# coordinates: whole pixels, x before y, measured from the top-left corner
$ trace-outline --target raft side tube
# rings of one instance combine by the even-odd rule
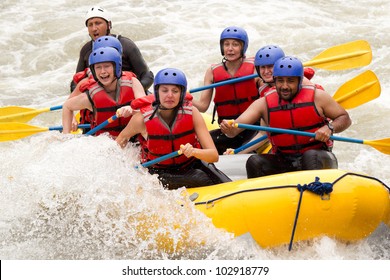
[[[390,201],[389,188],[377,179],[366,175],[338,170],[317,170],[313,171],[301,171],[243,180],[206,187],[187,189],[191,193],[197,193],[197,197],[194,201],[196,208],[212,219],[214,225],[238,236],[249,232],[261,247],[271,247],[289,244],[301,194],[296,185],[311,184],[318,176],[321,183],[333,183],[333,190],[327,199],[308,190],[303,192],[300,210],[295,233],[294,241],[306,240],[325,235],[343,241],[355,241],[367,237],[384,221],[390,226]]]

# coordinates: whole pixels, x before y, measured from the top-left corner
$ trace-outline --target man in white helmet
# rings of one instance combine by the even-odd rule
[[[139,49],[132,40],[123,36],[111,34],[112,23],[108,12],[103,8],[94,6],[86,12],[85,22],[91,41],[87,42],[81,49],[79,59],[76,70],[76,73],[83,71],[89,66],[88,60],[93,48],[93,42],[98,38],[102,36],[109,35],[117,37],[121,43],[123,48],[122,63],[122,67],[123,71],[130,71],[136,74],[146,92],[153,83],[154,77],[143,57]],[[71,92],[75,89],[76,84],[73,80],[71,83]]]

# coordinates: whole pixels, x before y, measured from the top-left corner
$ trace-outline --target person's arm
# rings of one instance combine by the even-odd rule
[[[333,131],[326,125],[320,128],[316,132],[316,140],[326,142],[333,133],[338,133],[344,131],[353,123],[347,111],[326,92],[322,90],[317,89],[315,95],[315,103],[318,111],[325,117],[330,119],[333,127]]]
[[[87,109],[91,111],[94,109],[92,109],[92,105],[90,102],[88,98],[87,93],[83,94],[81,94],[77,96],[67,99],[63,105],[62,112],[62,117],[63,133],[66,134],[71,132],[72,130],[72,121],[74,117],[74,111],[77,111],[83,109]]]
[[[208,130],[204,120],[202,116],[198,110],[193,107],[193,120],[195,132],[200,143],[202,148],[194,148],[191,144],[187,143],[181,147],[181,151],[185,156],[189,157],[193,156],[199,159],[209,163],[218,162],[219,158],[218,152]]]
[[[115,141],[117,142],[117,144],[123,148],[126,146],[129,141],[130,138],[137,134],[142,134],[145,139],[147,135],[146,128],[143,117],[143,113],[137,112],[132,117],[127,125],[120,133],[117,137]]]
[[[132,87],[134,94],[135,99],[145,96],[145,92],[143,86],[139,80],[139,79],[136,78],[134,76],[132,79]]]
[[[200,100],[192,100],[193,106],[197,108],[202,113],[206,112],[211,102],[211,101],[213,94],[213,87],[209,89],[203,90],[199,99]],[[204,86],[207,86],[213,83],[213,75],[211,67],[209,67],[206,71],[204,79]]]
[[[120,39],[123,49],[123,70],[128,70],[134,72],[142,85],[145,91],[153,84],[154,79],[154,75],[150,70],[139,49],[133,41],[126,37],[120,36],[119,41]]]

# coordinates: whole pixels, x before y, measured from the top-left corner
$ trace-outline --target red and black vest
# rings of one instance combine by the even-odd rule
[[[134,95],[132,79],[136,75],[131,72],[124,72],[118,82],[117,96],[115,100],[108,95],[104,89],[95,81],[89,83],[87,88],[90,100],[92,104],[94,115],[93,120],[91,123],[91,128],[93,128],[105,121],[109,118],[116,114],[117,109],[131,104],[134,99]],[[100,134],[104,132],[109,132],[113,136],[118,136],[128,123],[131,117],[125,118],[121,117],[106,126],[96,133],[96,135]]]
[[[146,141],[141,141],[142,149],[142,158],[143,162],[149,161],[160,157],[178,150],[180,149],[180,145],[188,143],[199,149],[200,145],[195,133],[192,114],[192,95],[187,94],[184,99],[183,107],[179,108],[175,119],[171,127],[160,118],[158,113],[155,113],[156,107],[151,104],[154,102],[154,95],[151,95],[136,99],[132,105],[132,109],[139,109],[143,115],[148,136]],[[179,169],[184,167],[191,163],[195,159],[194,157],[188,158],[184,155],[180,155],[171,159],[166,160],[154,165],[155,168],[172,168]]]
[[[213,123],[216,111],[218,115],[218,123],[221,123],[223,119],[235,119],[241,115],[249,106],[254,100],[258,99],[259,95],[256,85],[255,79],[245,81],[216,87],[214,101],[215,105],[213,115]],[[255,69],[253,59],[245,59],[233,77],[227,72],[223,63],[217,64],[212,66],[214,82],[215,83],[235,78],[253,75]]]
[[[268,109],[268,119],[270,127],[303,131],[310,132],[314,132],[326,123],[326,119],[319,115],[314,103],[315,87],[313,86],[304,86],[290,102],[285,101],[280,99],[276,91],[275,92],[265,96]],[[326,145],[322,142],[314,140],[310,141],[310,137],[297,135],[274,133],[269,133],[269,138],[272,144],[273,153],[279,152],[293,154],[301,154],[310,149],[325,149]]]

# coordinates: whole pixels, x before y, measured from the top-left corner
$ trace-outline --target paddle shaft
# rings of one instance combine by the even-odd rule
[[[251,75],[245,76],[237,78],[233,78],[228,80],[226,80],[208,85],[197,88],[195,88],[188,91],[191,93],[202,91],[208,89],[217,87],[230,84],[236,83],[252,79],[253,79],[259,76],[257,74],[253,74]]]
[[[178,150],[171,153],[160,157],[150,161],[146,162],[141,165],[144,167],[149,167],[155,164],[171,158],[181,155],[181,150]]]
[[[97,126],[86,133],[86,135],[92,135],[114,121],[118,118],[117,115],[114,115],[112,116],[108,119]]]
[[[234,149],[233,154],[237,154],[242,151],[250,147],[255,145],[255,144],[259,143],[264,140],[267,139],[268,136],[266,135],[265,135],[261,136],[261,137],[247,143],[238,148]]]
[[[57,130],[63,130],[63,126],[51,126],[53,127],[48,127],[49,132],[50,131]],[[79,129],[83,129],[90,128],[90,124],[79,124],[78,127]]]
[[[50,112],[51,111],[62,109],[63,106],[61,105],[57,105],[59,106],[54,106],[49,108]]]
[[[303,136],[311,137],[315,137],[315,133],[293,130],[277,128],[261,126],[237,123],[235,127],[246,129],[263,131],[276,133],[280,133],[296,135]],[[364,144],[364,140],[350,138],[337,136],[331,135],[330,139],[338,141],[349,142],[353,143]]]

